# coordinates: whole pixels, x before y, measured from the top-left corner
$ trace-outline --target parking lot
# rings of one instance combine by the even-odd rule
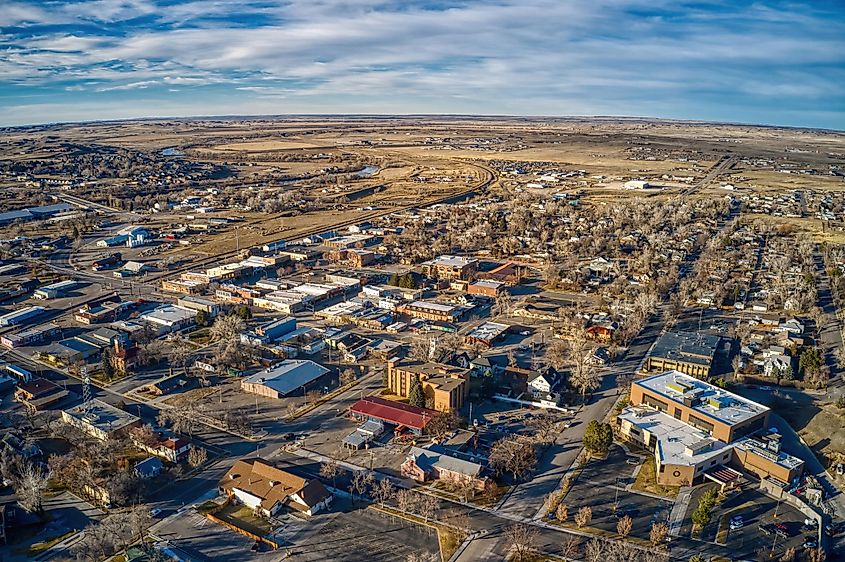
[[[752,553],[760,549],[772,549],[776,552],[781,552],[793,546],[800,552],[806,539],[816,540],[818,536],[814,530],[802,529],[805,516],[794,508],[784,502],[780,502],[751,487],[755,484],[749,484],[749,488],[731,496],[714,510],[712,522],[704,531],[702,538],[706,540],[715,540],[719,528],[726,528],[730,519],[738,516],[742,518],[742,528],[727,530],[727,536],[722,532],[718,539],[724,539],[728,548],[744,553]],[[761,530],[761,525],[778,524],[784,525],[787,537]]]
[[[192,509],[185,510],[164,520],[153,528],[153,534],[167,544],[199,560],[236,560],[244,562],[275,562],[283,560],[308,561],[336,560],[379,561],[405,560],[411,553],[439,553],[438,534],[424,527],[368,509],[354,509],[348,499],[336,497],[330,510],[307,519],[287,514],[277,518],[283,523],[276,531],[276,538],[286,545],[275,551],[264,548],[255,551],[251,549],[255,543],[251,539],[215,524]]]
[[[634,473],[639,463],[619,445],[613,445],[606,460],[592,460],[585,466],[565,497],[563,501],[569,508],[570,518],[582,507],[587,506],[592,509],[592,520],[589,526],[615,533],[618,520],[624,515],[631,517],[633,523],[631,535],[647,539],[652,525],[658,522],[667,522],[674,502],[668,499],[663,499],[626,490],[626,487],[634,482]],[[618,510],[614,512],[614,507],[618,502]]]

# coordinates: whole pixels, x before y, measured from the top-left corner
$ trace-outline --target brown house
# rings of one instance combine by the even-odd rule
[[[266,517],[274,515],[284,507],[290,508],[310,516],[328,507],[332,499],[332,495],[319,480],[307,480],[276,468],[263,459],[238,460],[220,482],[219,486],[222,492]]]
[[[35,378],[28,382],[21,383],[15,391],[14,395],[14,399],[22,404],[27,408],[33,411],[41,411],[49,408],[71,394],[67,390],[44,378]]]

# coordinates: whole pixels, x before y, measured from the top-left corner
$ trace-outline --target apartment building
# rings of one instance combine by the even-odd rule
[[[395,359],[388,362],[388,387],[394,394],[408,398],[414,378],[419,377],[424,393],[434,409],[440,411],[448,411],[461,408],[467,396],[469,371],[465,369],[438,363]]]

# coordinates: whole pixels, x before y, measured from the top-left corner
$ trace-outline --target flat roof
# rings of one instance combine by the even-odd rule
[[[760,438],[753,436],[749,436],[734,443],[734,446],[740,449],[748,451],[786,468],[791,469],[797,468],[804,464],[804,461],[794,456],[788,454],[782,451],[773,451],[767,447],[765,443]]]
[[[66,414],[76,419],[81,421],[85,424],[106,431],[115,431],[121,429],[134,423],[140,419],[136,416],[109,404],[98,399],[92,399],[90,401],[65,410]]]
[[[280,364],[254,374],[244,379],[243,383],[259,384],[272,389],[284,396],[294,391],[298,390],[329,372],[330,370],[310,360],[286,360]]]
[[[716,439],[711,438],[705,433],[667,414],[652,409],[639,407],[627,407],[619,414],[619,418],[627,421],[642,431],[646,431],[657,439],[659,444],[658,451],[661,463],[666,464],[693,466],[721,455],[732,447]]]
[[[426,263],[432,265],[452,267],[464,267],[478,262],[478,260],[473,258],[469,258],[462,256],[446,255],[442,255]]]
[[[425,301],[421,301],[414,301],[405,306],[408,308],[427,310],[449,314],[457,310],[459,308],[454,305]]]
[[[197,311],[175,305],[165,305],[141,315],[140,319],[162,325],[170,325],[174,323],[196,317]]]
[[[485,322],[475,328],[465,336],[468,337],[487,341],[491,341],[505,333],[510,327],[509,325],[493,322]]]
[[[667,332],[658,338],[650,352],[649,356],[703,365],[710,365],[719,345],[721,337],[691,332]]]
[[[677,371],[669,371],[633,382],[634,384],[670,400],[674,403],[684,405],[685,398],[692,403],[687,406],[696,412],[730,426],[746,421],[768,411],[769,408],[703,381]]]

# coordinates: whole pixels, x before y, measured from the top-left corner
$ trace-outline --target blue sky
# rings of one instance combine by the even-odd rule
[[[531,115],[623,115],[739,122],[845,129],[845,1],[747,1],[686,2],[674,0],[487,0],[470,1],[314,0],[310,1],[232,0],[0,0],[0,125],[12,125],[61,121],[167,116],[311,113],[362,113],[385,114],[436,113]]]

